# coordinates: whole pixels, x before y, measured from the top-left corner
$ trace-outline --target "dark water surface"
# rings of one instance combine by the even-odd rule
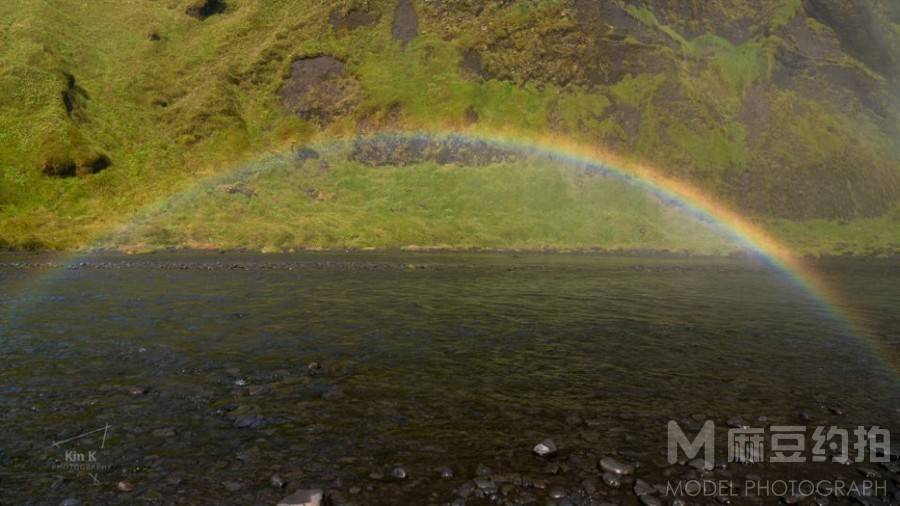
[[[653,484],[700,476],[859,479],[874,469],[887,482],[886,502],[897,488],[897,466],[820,464],[732,464],[703,475],[691,466],[666,463],[666,423],[673,419],[695,431],[706,418],[716,421],[718,442],[736,416],[750,426],[795,425],[878,426],[900,430],[900,383],[884,359],[900,342],[900,268],[889,262],[844,262],[828,266],[827,275],[848,294],[875,334],[874,344],[848,334],[828,312],[778,274],[741,260],[546,255],[370,254],[280,256],[189,254],[91,257],[73,268],[50,269],[43,257],[0,256],[0,504],[57,504],[70,497],[88,504],[273,504],[296,488],[324,487],[335,504],[447,504],[470,491],[467,504],[547,502],[555,497],[563,504],[638,504],[629,475],[618,488],[603,483],[596,462],[605,455],[639,466],[634,475]],[[555,459],[536,458],[530,448],[548,436],[561,448]],[[66,466],[66,450],[95,455],[97,466]],[[732,503],[773,503],[779,498],[733,497]],[[58,446],[51,444],[107,425],[112,427]],[[452,468],[453,478],[439,478],[438,466]],[[390,476],[396,465],[407,471],[404,480]],[[269,483],[274,474],[288,484],[282,489]],[[129,481],[134,490],[117,490],[120,480]],[[698,497],[688,503],[713,503],[715,498]]]

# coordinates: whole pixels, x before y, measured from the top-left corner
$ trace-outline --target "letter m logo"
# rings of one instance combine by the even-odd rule
[[[667,425],[667,459],[669,464],[676,464],[678,461],[678,449],[681,448],[687,459],[694,459],[699,453],[702,448],[704,451],[704,458],[707,468],[712,468],[714,461],[714,422],[708,419],[704,424],[694,440],[691,443],[676,421],[669,421]]]

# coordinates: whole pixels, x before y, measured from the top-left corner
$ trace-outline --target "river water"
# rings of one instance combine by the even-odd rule
[[[139,256],[100,255],[66,263],[53,257],[21,255],[0,256],[0,504],[58,504],[69,498],[85,504],[273,504],[296,489],[322,487],[333,504],[470,504],[638,504],[634,479],[657,485],[693,479],[795,479],[884,481],[879,498],[887,502],[898,488],[896,463],[810,463],[812,439],[804,449],[805,463],[728,463],[725,451],[728,426],[803,426],[808,438],[816,426],[900,428],[900,383],[894,370],[900,340],[900,270],[894,261],[843,260],[821,265],[825,276],[845,293],[871,335],[857,336],[782,275],[744,259],[623,257],[590,255],[456,254],[313,254],[277,255],[176,253]],[[667,423],[673,419],[691,439],[706,419],[715,422],[718,463],[713,471],[667,461]],[[606,456],[637,468],[614,483],[605,483],[598,462]],[[729,497],[732,503],[768,504],[780,499],[741,491]],[[549,437],[559,448],[557,456],[537,457],[531,447]],[[649,493],[668,505],[676,498],[659,490]],[[715,503],[716,497],[683,497],[689,503]],[[831,505],[850,500],[831,496]],[[448,467],[453,477],[439,476]]]

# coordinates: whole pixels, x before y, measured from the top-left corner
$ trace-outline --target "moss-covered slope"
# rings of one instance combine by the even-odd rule
[[[84,247],[144,209],[196,184],[197,180],[315,139],[388,130],[448,127],[553,132],[647,162],[730,203],[804,251],[885,253],[900,247],[900,10],[888,0],[540,0],[402,0],[153,0],[141,1],[10,0],[0,3],[0,239],[13,247]],[[427,235],[432,245],[501,247],[505,245],[584,246],[583,236],[535,233],[518,242],[509,234],[507,217],[521,211],[528,201],[508,198],[508,208],[492,209],[497,218],[480,217],[479,230],[464,240],[463,224],[446,215],[448,233]],[[317,227],[354,228],[299,219],[278,228],[281,239],[263,235],[244,242],[236,231],[218,234],[220,245],[276,246],[288,232],[299,247],[308,236],[316,246],[405,246],[403,234],[331,239]],[[617,246],[603,238],[630,236],[635,220],[609,221],[592,246]],[[366,198],[386,199],[405,183],[395,178],[366,176],[375,184]],[[359,192],[332,205],[364,207]],[[557,223],[579,223],[577,216],[553,215]],[[489,176],[461,171],[458,177],[474,181]],[[341,188],[338,180],[316,182],[319,186]],[[258,205],[276,208],[284,203],[260,200]],[[643,246],[666,247],[651,237]],[[416,192],[441,192],[426,185]]]

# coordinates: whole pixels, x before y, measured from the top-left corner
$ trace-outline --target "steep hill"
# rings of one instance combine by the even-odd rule
[[[156,222],[151,235],[117,234],[138,246],[244,246],[258,248],[435,246],[692,248],[692,242],[673,243],[671,234],[646,234],[647,228],[667,229],[657,214],[596,196],[602,182],[538,171],[558,183],[549,213],[540,203],[527,227],[516,228],[513,216],[521,215],[549,181],[506,160],[480,172],[466,162],[435,166],[435,159],[378,168],[330,159],[334,169],[303,173],[297,192],[269,191],[258,178],[246,183],[254,192],[194,191],[202,202],[165,207],[167,200],[202,181],[296,147],[337,137],[400,130],[475,128],[481,131],[551,132],[652,165],[723,200],[802,251],[886,253],[900,250],[900,6],[887,0],[179,0],[5,0],[0,11],[0,242],[18,248],[75,248],[89,246],[127,222],[140,221],[152,205]],[[242,199],[213,208],[234,207],[224,220],[189,211],[222,198]],[[291,219],[270,230],[259,223],[279,221],[279,208]],[[454,170],[455,190],[448,194],[446,172]],[[396,233],[397,227],[412,227],[423,233]],[[466,198],[489,205],[455,205]],[[400,196],[415,192],[417,204]]]

